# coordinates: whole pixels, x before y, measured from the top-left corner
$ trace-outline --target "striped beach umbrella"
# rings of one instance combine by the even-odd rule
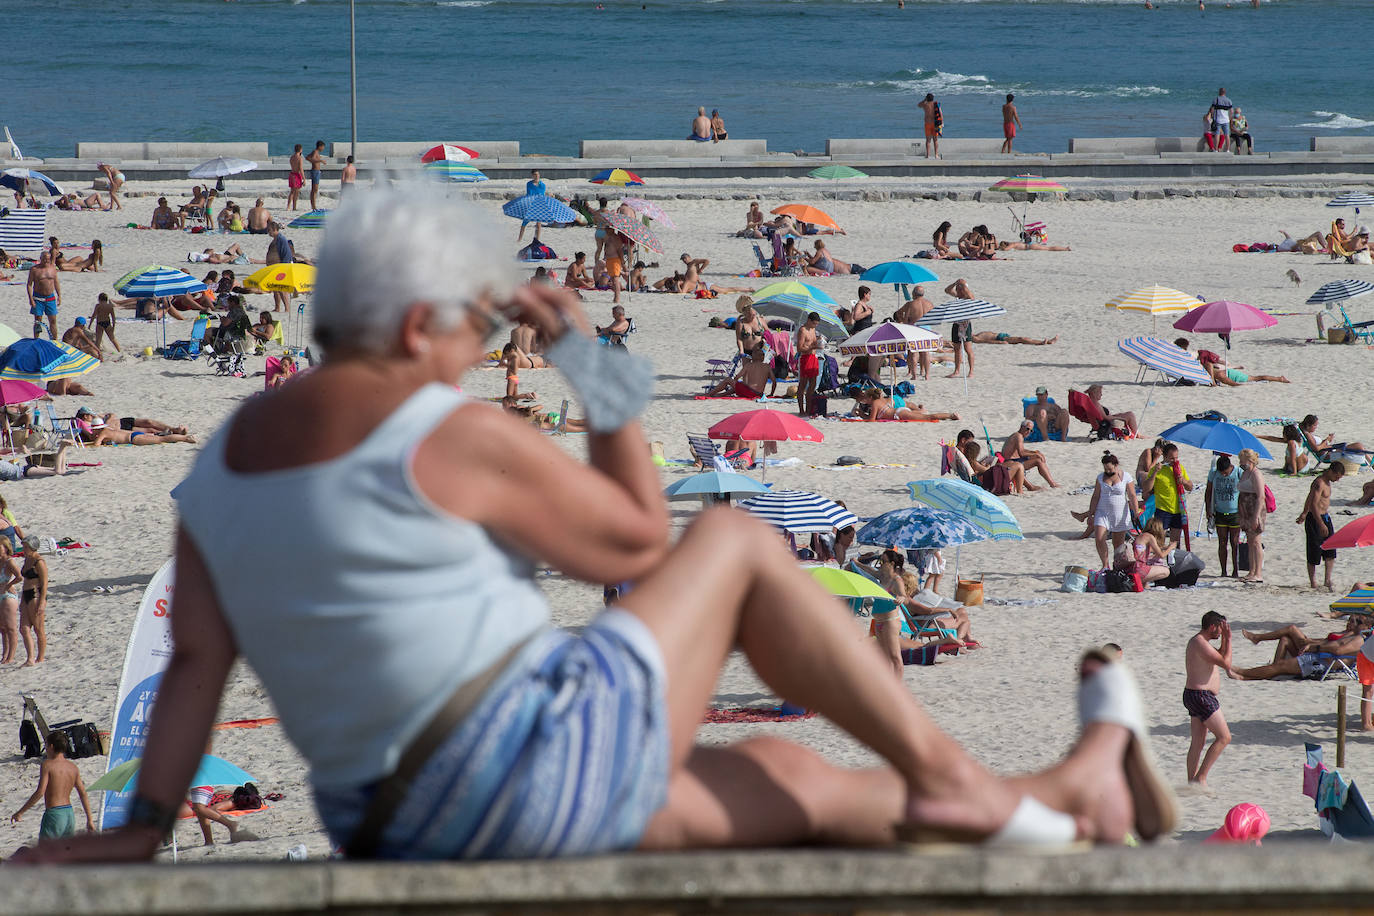
[[[425,163],[421,166],[427,174],[439,180],[454,182],[478,182],[488,180],[486,175],[476,168],[465,163],[445,160],[437,160]]]
[[[834,310],[838,304],[835,299],[816,286],[793,280],[785,280],[769,284],[757,290],[752,294],[756,302],[768,299],[776,299],[800,305],[814,305]]]
[[[868,177],[867,173],[861,171],[855,168],[844,165],[826,165],[815,169],[808,173],[810,177],[819,179],[834,180]]]
[[[242,173],[256,169],[259,165],[254,161],[240,158],[228,157],[217,157],[202,163],[188,171],[188,177],[196,179],[219,178]]]
[[[1315,293],[1306,300],[1306,304],[1325,306],[1374,292],[1374,283],[1364,280],[1347,280],[1332,281],[1322,285]]]
[[[994,191],[1034,193],[1051,193],[1058,194],[1067,193],[1068,189],[1058,182],[1037,175],[1024,174],[1000,180],[989,188]]]
[[[126,297],[146,297],[159,298],[201,292],[208,288],[205,284],[181,270],[161,265],[148,265],[129,272],[114,283],[115,290]]]
[[[545,194],[527,194],[509,201],[502,206],[502,212],[507,216],[529,222],[552,224],[574,223],[577,218],[577,213],[561,200]]]
[[[83,375],[93,370],[101,362],[94,357],[68,345],[34,338],[16,341],[0,353],[0,378],[20,380],[40,384],[55,380]]]
[[[647,217],[666,228],[671,229],[676,229],[675,224],[659,204],[640,198],[629,197],[622,199],[621,204],[628,206],[636,212]]]
[[[602,223],[609,228],[638,244],[660,253],[664,252],[663,244],[657,238],[650,228],[640,221],[624,214],[610,212],[600,218]]]
[[[882,355],[899,354],[914,351],[939,349],[942,338],[939,334],[917,326],[889,321],[870,326],[846,339],[839,348],[842,355]]]
[[[452,144],[439,144],[425,151],[421,156],[421,162],[426,163],[434,161],[442,161],[461,162],[479,158],[479,154],[476,150]]]
[[[639,186],[645,184],[644,180],[635,173],[622,168],[614,168],[601,171],[590,179],[590,183],[624,187],[625,186]]]
[[[801,223],[823,226],[834,229],[839,229],[838,224],[833,217],[824,211],[806,204],[786,204],[769,211],[775,215],[786,215]]]
[[[1351,191],[1340,194],[1327,203],[1326,207],[1345,208],[1350,207],[1355,209],[1357,216],[1361,207],[1374,206],[1374,196],[1368,193]]]
[[[41,186],[48,196],[55,196],[63,194],[62,189],[50,178],[41,172],[26,168],[11,168],[0,171],[0,187],[10,188],[21,193],[27,193],[27,182],[34,182]]]
[[[752,304],[756,312],[766,318],[773,318],[785,320],[796,326],[805,323],[811,313],[818,314],[820,321],[817,330],[827,341],[836,342],[845,340],[849,335],[848,330],[831,307],[820,304],[806,305],[783,296],[777,296],[756,301]]]
[[[1141,336],[1119,340],[1118,349],[1145,367],[1174,378],[1184,378],[1202,385],[1212,385],[1212,378],[1202,367],[1195,354],[1157,337]]]
[[[796,534],[822,532],[858,524],[858,518],[833,501],[809,492],[793,490],[775,490],[741,502],[740,507],[777,528]]]
[[[330,211],[326,209],[316,209],[300,215],[291,221],[287,226],[291,228],[320,229],[324,227],[325,219]]]
[[[1006,311],[1003,307],[980,299],[954,299],[933,307],[919,319],[923,325],[938,324],[946,322],[956,322],[1005,315]]]
[[[768,486],[744,474],[732,472],[711,471],[690,476],[677,481],[665,488],[664,493],[669,501],[676,501],[699,498],[705,496],[737,496],[741,494],[755,494],[768,492]]]
[[[909,482],[907,486],[912,500],[932,508],[955,513],[963,517],[985,531],[992,540],[1024,540],[1021,526],[1008,506],[996,496],[976,485],[954,478],[934,478]]]
[[[1181,314],[1202,306],[1204,302],[1196,297],[1171,288],[1153,285],[1118,295],[1104,304],[1106,308],[1152,315]]]

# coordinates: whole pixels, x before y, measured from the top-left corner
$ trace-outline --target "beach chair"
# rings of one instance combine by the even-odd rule
[[[195,360],[200,357],[209,322],[208,318],[197,318],[193,323],[189,339],[175,341],[164,347],[163,354],[164,359],[183,360]]]
[[[957,636],[957,629],[939,626],[939,621],[950,615],[944,614],[915,614],[894,599],[857,599],[858,601],[872,601],[871,614],[887,614],[894,608],[898,608],[902,611],[903,623],[903,634],[913,639],[933,639]],[[879,584],[879,580],[872,570],[855,559],[851,559],[845,565],[845,569]]]
[[[1008,205],[1008,209],[1012,216],[1014,232],[1021,242],[1028,244],[1036,243],[1043,244],[1047,241],[1047,225],[1040,221],[1025,221],[1024,216],[1018,216],[1013,208]]]
[[[713,468],[717,457],[723,457],[733,466],[747,468],[751,466],[748,456],[750,450],[744,449],[722,455],[714,440],[707,436],[688,433],[686,437],[696,463],[703,469],[709,470]]]
[[[560,405],[558,423],[550,430],[544,430],[547,434],[554,435],[566,435],[569,406],[569,400],[563,399]]]
[[[626,346],[625,339],[637,330],[636,324],[632,318],[627,319],[628,327],[623,333],[617,334],[604,334],[597,337],[599,343],[606,346],[617,346],[622,348]]]
[[[246,372],[246,364],[245,357],[247,344],[242,337],[234,336],[224,336],[219,347],[213,350],[206,350],[209,354],[208,361],[216,375],[242,377]]]
[[[752,248],[758,263],[758,269],[762,277],[771,277],[775,276],[773,261],[763,253],[761,246],[757,243],[753,243]]]
[[[57,445],[64,443],[70,443],[80,448],[85,448],[85,444],[82,440],[77,427],[75,417],[58,417],[52,403],[48,402],[43,405],[44,409],[42,414],[35,412],[35,420],[42,416],[46,416],[51,434]]]
[[[1067,434],[1067,430],[1062,430],[1053,422],[1049,423],[1050,441],[1065,441]],[[1038,426],[1035,426],[1025,438],[1026,443],[1034,443],[1044,441]],[[1022,417],[1026,408],[1037,402],[1037,397],[1022,397]],[[1056,404],[1053,398],[1047,398],[1047,404]]]
[[[1089,442],[1111,439],[1129,439],[1128,431],[1108,421],[1104,412],[1086,393],[1070,389],[1069,394],[1069,412],[1072,417],[1090,426],[1092,430],[1089,434]]]
[[[716,359],[706,359],[707,367],[706,372],[707,378],[721,379],[733,376],[738,370],[742,358],[741,354],[736,353],[732,360]],[[714,385],[706,387],[708,389]]]
[[[967,459],[952,443],[941,441],[942,454],[941,459],[941,476],[952,473],[956,474],[962,481],[981,487],[981,483],[973,472],[972,468]]]

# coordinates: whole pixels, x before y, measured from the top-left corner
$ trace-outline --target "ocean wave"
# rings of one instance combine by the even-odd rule
[[[438,0],[436,5],[440,7],[451,7],[470,8],[487,6],[492,4],[496,0]]]
[[[1300,123],[1298,127],[1337,130],[1366,128],[1374,126],[1374,120],[1364,120],[1341,113],[1325,111],[1312,111],[1314,117],[1328,119],[1324,121]]]
[[[854,81],[837,84],[838,88],[863,89],[920,94],[928,93],[954,95],[974,94],[985,95],[1012,93],[1028,97],[1047,96],[1082,98],[1142,98],[1170,94],[1168,89],[1152,85],[1091,85],[1079,88],[1063,89],[1040,87],[1023,83],[996,84],[990,77],[978,74],[970,75],[936,70],[907,70],[882,79]]]

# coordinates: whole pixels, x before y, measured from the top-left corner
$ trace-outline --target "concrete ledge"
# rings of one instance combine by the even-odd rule
[[[78,141],[76,145],[76,158],[101,160],[124,159],[135,159],[194,158],[198,162],[221,156],[265,160],[268,156],[268,142],[235,142],[213,143],[183,142],[90,142]]]
[[[868,139],[827,139],[826,154],[834,159],[857,158],[924,157],[925,142],[923,138]],[[941,137],[939,143],[941,156],[993,158],[1001,155],[1002,138],[949,138]],[[1015,156],[1027,156],[1024,152]]]
[[[466,147],[478,151],[481,162],[491,158],[503,157],[507,158],[518,157],[520,145],[518,141],[474,141],[433,140],[427,141],[369,142],[358,142],[357,162],[384,160],[391,157],[416,159],[429,149],[441,143]],[[330,145],[330,157],[342,160],[353,154],[351,142],[335,142]]]
[[[1310,150],[1314,152],[1362,154],[1366,155],[1374,154],[1374,136],[1327,136],[1311,138]]]
[[[1121,138],[1070,138],[1068,152],[1073,153],[1122,153],[1132,156],[1145,156],[1163,153],[1186,152],[1208,152],[1205,142],[1199,137],[1125,137]]]
[[[1299,911],[1357,913],[1374,912],[1374,878],[1367,844],[1327,845],[1314,828],[1312,842],[1271,840],[1261,849],[1210,847],[1204,852],[1195,844],[1053,856],[992,854],[972,849],[942,854],[913,854],[901,851],[812,850],[630,855],[549,862],[510,862],[475,864],[350,864],[339,862],[260,864],[6,869],[0,914],[93,913],[127,916],[184,913],[529,913],[534,912],[663,914],[713,912],[855,914],[859,913],[1042,912],[1169,914],[1184,912],[1269,914]]]
[[[580,158],[632,158],[636,156],[659,156],[696,159],[726,157],[754,157],[767,155],[767,140],[729,139],[715,143],[685,140],[580,140]]]

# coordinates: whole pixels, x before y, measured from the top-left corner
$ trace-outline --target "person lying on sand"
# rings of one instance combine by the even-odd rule
[[[541,404],[520,404],[516,398],[507,397],[502,399],[502,405],[504,409],[525,420],[540,430],[552,430],[560,428],[561,414],[556,410],[546,412]],[[562,428],[569,432],[588,432],[588,427],[585,418],[568,417]]]
[[[959,416],[955,413],[926,411],[920,403],[910,408],[902,396],[894,392],[891,397],[884,397],[881,389],[869,388],[858,393],[855,397],[856,404],[850,415],[862,417],[869,421],[892,420],[958,420]]]
[[[147,418],[130,417],[118,418],[112,413],[98,415],[85,406],[76,412],[76,430],[82,441],[95,446],[110,444],[152,445],[174,443],[196,443],[196,439],[189,434],[186,426],[173,426]]]
[[[1273,661],[1267,665],[1235,670],[1231,677],[1241,680],[1262,680],[1291,675],[1302,679],[1321,678],[1332,660],[1321,656],[1349,656],[1358,652],[1366,639],[1365,629],[1370,625],[1369,618],[1354,614],[1348,619],[1346,629],[1340,633],[1328,634],[1327,639],[1315,639],[1307,636],[1298,625],[1290,625],[1270,632],[1253,632],[1242,629],[1242,634],[1254,644],[1266,641],[1277,642]]]
[[[1231,366],[1223,359],[1212,359],[1212,351],[1200,350],[1198,354],[1200,363],[1212,378],[1214,386],[1236,387],[1251,382],[1268,382],[1289,383],[1287,377],[1244,372],[1242,366]]]
[[[1063,252],[1072,251],[1071,246],[1058,246],[1036,243],[1027,243],[1016,241],[999,241],[996,246],[997,250],[1004,251],[1009,250],[1028,251],[1044,251]]]
[[[38,463],[40,456],[18,456],[0,461],[0,481],[12,482],[24,479],[42,478],[65,475],[68,471],[68,458],[67,451],[72,444],[64,441],[53,456],[52,467]]]
[[[971,339],[975,343],[986,344],[1031,345],[1042,346],[1055,344],[1059,339],[1059,335],[1049,338],[1035,338],[1011,335],[1005,332],[978,331],[972,334]]]
[[[201,254],[188,254],[187,260],[192,263],[235,264],[243,265],[251,263],[249,256],[242,250],[240,245],[236,243],[229,246],[222,254],[216,252],[211,248],[205,248]]]
[[[100,240],[96,239],[91,242],[91,253],[83,258],[71,258],[64,256],[59,252],[59,257],[55,262],[56,269],[66,272],[99,272],[103,264],[103,245]]]

